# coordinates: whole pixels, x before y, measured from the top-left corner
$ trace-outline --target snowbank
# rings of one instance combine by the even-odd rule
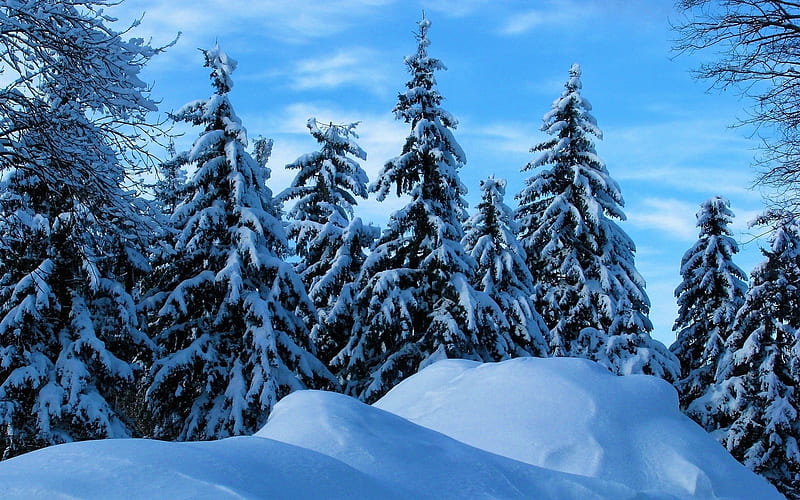
[[[379,497],[390,499],[401,497],[368,476],[332,458],[298,447],[266,439],[250,437],[238,437],[212,442],[196,442],[180,443],[134,439],[91,441],[61,445],[36,451],[0,463],[0,496],[4,499],[170,499],[315,498],[354,499]]]
[[[446,360],[431,366],[397,386],[374,405],[478,448],[540,467],[618,482],[638,491],[684,498],[713,499],[751,499],[782,498],[768,483],[739,464],[707,433],[679,411],[676,393],[672,386],[658,378],[640,375],[617,377],[593,362],[575,358],[520,358],[500,363],[484,364],[460,360]]]
[[[271,416],[267,425],[255,435],[304,447],[335,458],[376,479],[393,491],[401,492],[403,498],[439,498],[468,499],[483,498],[590,499],[633,499],[635,491],[620,485],[600,480],[551,471],[528,465],[475,448],[382,410],[365,405],[352,398],[332,393],[304,391],[287,396]]]
[[[377,498],[503,498],[570,499],[781,499],[771,486],[733,461],[714,440],[678,412],[674,393],[669,385],[647,376],[617,377],[589,362],[565,359],[522,359],[486,365],[463,361],[440,361],[399,385],[372,408],[340,394],[300,390],[279,402],[265,427],[254,436],[203,443],[171,443],[147,440],[110,440],[67,444],[37,451],[0,463],[0,482],[3,498]]]

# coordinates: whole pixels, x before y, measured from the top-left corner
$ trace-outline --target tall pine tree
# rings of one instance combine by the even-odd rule
[[[744,302],[747,289],[745,273],[733,263],[732,257],[738,252],[738,246],[727,226],[733,221],[734,215],[730,209],[730,203],[725,198],[715,197],[703,202],[697,216],[697,225],[700,229],[699,240],[684,254],[681,264],[682,283],[675,290],[679,309],[674,328],[678,336],[670,349],[681,362],[681,379],[675,383],[679,393],[681,406],[684,410],[713,383],[719,361],[724,351],[724,345],[730,335],[737,312]]]
[[[477,319],[481,314],[499,314],[496,305],[470,286],[475,264],[461,244],[466,203],[463,198],[466,189],[459,179],[458,170],[466,163],[465,155],[452,134],[457,121],[439,106],[443,98],[436,88],[435,71],[445,68],[439,60],[428,56],[430,22],[424,18],[419,24],[417,52],[404,60],[412,76],[394,109],[395,115],[410,125],[412,131],[406,140],[401,155],[387,162],[371,188],[382,201],[390,191],[409,195],[410,202],[392,215],[376,247],[369,255],[360,274],[356,288],[353,334],[348,344],[335,359],[347,393],[369,402],[378,398],[400,381],[436,359],[447,357],[490,359],[478,338]]]
[[[368,177],[355,159],[366,160],[366,154],[356,142],[356,123],[344,125],[321,125],[313,117],[307,124],[311,134],[321,146],[319,151],[303,155],[285,168],[300,170],[291,184],[279,197],[281,201],[297,200],[288,213],[288,235],[300,260],[296,267],[319,313],[319,319],[312,329],[312,335],[324,361],[328,361],[342,349],[348,340],[349,326],[339,321],[331,325],[327,317],[338,300],[350,292],[343,290],[355,281],[366,257],[364,249],[369,248],[379,235],[379,229],[364,225],[359,218],[353,219],[353,207],[357,204],[356,196],[366,200]]]
[[[532,299],[534,291],[533,279],[527,266],[525,252],[517,238],[513,212],[504,202],[506,180],[489,177],[481,182],[482,197],[475,214],[466,221],[463,243],[466,251],[475,259],[477,266],[475,271],[476,287],[496,302],[504,314],[502,324],[482,324],[482,340],[496,361],[521,356],[547,356],[549,351],[547,342],[545,338],[548,334],[546,326],[536,310]]]
[[[174,257],[157,271],[172,281],[150,292],[146,305],[154,312],[150,326],[164,355],[152,365],[147,399],[153,417],[154,437],[179,440],[210,439],[252,433],[264,424],[273,406],[281,397],[296,389],[334,387],[336,381],[322,363],[315,358],[306,318],[314,318],[314,308],[292,266],[281,259],[287,252],[286,237],[265,178],[266,170],[245,151],[246,133],[227,96],[233,84],[230,76],[237,64],[217,47],[204,52],[206,66],[211,69],[211,80],[216,92],[210,98],[189,103],[175,115],[176,119],[205,127],[187,157],[198,166],[187,187],[184,199],[173,215],[173,225],[178,231]]]
[[[554,138],[531,148],[537,155],[523,170],[537,170],[526,182],[526,186],[517,196],[519,206],[516,217],[521,227],[520,238],[528,256],[528,264],[537,284],[537,307],[550,329],[552,355],[584,357],[597,361],[617,374],[648,373],[674,381],[678,375],[678,361],[664,346],[650,337],[652,325],[648,317],[650,303],[644,288],[645,284],[634,265],[635,244],[612,219],[624,220],[623,199],[618,186],[595,151],[593,137],[603,137],[591,112],[591,105],[581,94],[580,66],[573,65],[564,91],[545,115],[542,130]]]
[[[745,301],[736,318],[734,329],[726,343],[726,350],[718,366],[715,384],[689,406],[688,413],[714,433],[735,458],[770,481],[789,498],[800,498],[800,448],[797,441],[800,436],[800,403],[797,349],[800,326],[800,227],[791,215],[774,213],[763,219],[778,219],[777,228],[771,238],[769,250],[763,250],[766,260],[753,270]]]

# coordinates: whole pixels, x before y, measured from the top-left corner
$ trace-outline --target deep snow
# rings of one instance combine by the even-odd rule
[[[645,375],[613,376],[597,364],[578,358],[520,358],[501,363],[485,364],[461,360],[446,360],[432,366],[397,386],[374,405],[473,446],[537,466],[614,481],[640,491],[672,495],[679,498],[738,498],[747,499],[782,498],[763,480],[744,468],[701,428],[680,412],[675,389],[663,380]]]
[[[667,383],[648,376],[616,377],[588,360],[522,358],[500,363],[484,364],[459,360],[442,360],[403,382],[372,407],[340,394],[301,390],[280,401],[265,427],[253,436],[202,443],[171,443],[147,440],[113,440],[73,443],[40,450],[0,463],[0,482],[3,498],[521,498],[552,499],[782,499],[772,487],[733,460],[712,438],[678,411],[675,392]]]

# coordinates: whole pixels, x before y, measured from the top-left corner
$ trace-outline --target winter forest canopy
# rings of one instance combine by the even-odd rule
[[[3,460],[55,444],[93,439],[143,437],[174,441],[216,440],[261,430],[279,400],[302,388],[339,392],[370,404],[427,366],[447,358],[489,363],[524,357],[576,357],[591,360],[615,375],[649,374],[675,385],[682,409],[739,460],[791,498],[800,498],[800,330],[800,228],[791,204],[768,209],[755,221],[770,231],[762,262],[749,275],[734,262],[740,247],[729,229],[735,218],[729,201],[720,195],[702,202],[696,217],[697,239],[680,260],[674,344],[668,347],[652,337],[651,301],[636,263],[637,246],[625,229],[625,196],[598,144],[604,136],[579,64],[565,64],[561,91],[534,108],[544,111],[518,186],[492,175],[469,187],[462,178],[470,153],[459,142],[458,118],[452,114],[436,80],[448,69],[437,56],[431,19],[423,15],[416,25],[392,112],[404,131],[399,147],[372,179],[363,166],[369,152],[358,143],[369,122],[342,123],[304,117],[314,147],[284,166],[272,161],[273,139],[252,136],[237,111],[247,107],[233,98],[238,62],[218,45],[200,51],[210,86],[159,122],[157,92],[141,79],[144,68],[170,49],[131,36],[103,11],[115,3],[103,0],[10,0],[0,5],[0,347],[0,445]],[[701,12],[682,28],[687,40],[718,12],[699,0],[683,2],[682,9]],[[382,227],[360,216],[359,204],[371,199],[378,203],[397,202]],[[726,12],[761,3],[780,9],[782,1],[725,1],[718,8]],[[271,175],[284,167],[294,177],[285,189],[273,193]],[[176,147],[173,127],[187,130],[188,147]],[[790,174],[784,178],[784,195],[797,193]],[[470,208],[467,190],[478,192],[480,201]]]

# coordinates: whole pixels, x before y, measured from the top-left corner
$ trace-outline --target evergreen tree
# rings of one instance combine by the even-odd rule
[[[369,248],[379,235],[376,228],[363,225],[360,219],[353,219],[353,206],[357,204],[356,197],[367,198],[367,175],[355,159],[366,160],[366,154],[356,143],[355,123],[344,125],[321,125],[313,118],[306,123],[311,133],[320,145],[320,150],[300,157],[285,168],[300,170],[291,185],[278,197],[283,201],[297,199],[296,203],[289,212],[288,235],[300,260],[295,267],[319,313],[319,320],[312,330],[312,336],[320,350],[320,359],[329,360],[343,348],[348,339],[349,328],[341,324],[327,328],[328,314],[346,286],[354,282],[366,257],[363,248]]]
[[[737,312],[743,303],[747,289],[745,273],[733,263],[732,258],[738,251],[738,246],[728,228],[734,217],[727,199],[715,197],[703,202],[697,216],[697,225],[700,229],[699,240],[684,254],[681,264],[682,283],[675,290],[679,309],[674,328],[678,336],[670,349],[681,362],[681,379],[676,383],[681,401],[681,407],[685,409],[713,383],[719,360],[724,351],[724,345],[730,334]]]
[[[465,155],[451,132],[457,121],[439,106],[443,98],[436,88],[434,72],[445,67],[439,60],[428,56],[430,22],[424,18],[419,24],[417,53],[404,59],[411,75],[406,91],[399,94],[395,115],[410,124],[412,132],[407,138],[401,155],[388,161],[371,188],[382,201],[392,189],[399,195],[409,194],[410,202],[392,215],[376,247],[367,258],[357,281],[352,335],[347,345],[334,359],[347,393],[369,402],[377,399],[397,383],[429,363],[443,357],[491,359],[479,342],[476,318],[483,314],[500,314],[493,302],[473,289],[470,283],[475,264],[461,244],[466,203],[463,198],[466,189],[459,180],[458,171],[465,162]]]
[[[650,337],[649,300],[644,289],[644,281],[634,266],[635,244],[612,219],[624,220],[623,199],[618,186],[595,151],[593,137],[603,138],[591,112],[591,105],[581,94],[580,66],[573,65],[564,91],[545,115],[542,130],[554,137],[531,148],[537,155],[523,170],[539,169],[526,182],[526,187],[517,196],[519,206],[516,217],[521,227],[520,239],[527,253],[529,267],[537,284],[537,307],[550,330],[552,355],[584,357],[597,361],[617,374],[648,373],[674,381],[678,375],[678,361],[664,346]]]
[[[186,167],[189,162],[188,157],[188,153],[184,152],[178,154],[175,149],[173,141],[171,141],[168,148],[170,158],[158,166],[157,171],[159,178],[154,186],[154,196],[159,212],[169,218],[175,211],[183,196],[187,178]]]
[[[770,250],[763,250],[766,260],[753,270],[745,302],[737,315],[733,330],[726,343],[726,350],[718,366],[715,384],[689,406],[689,414],[711,430],[734,457],[754,471],[764,476],[789,498],[800,498],[800,450],[797,439],[800,434],[798,380],[796,351],[800,326],[800,229],[792,216],[780,215],[778,226],[771,239]]]
[[[0,188],[0,438],[1,455],[6,458],[44,446],[77,440],[132,436],[134,432],[129,412],[135,379],[149,358],[153,345],[140,328],[130,291],[139,274],[148,270],[141,242],[153,226],[141,216],[142,204],[122,186],[126,175],[125,156],[145,154],[136,135],[125,130],[149,130],[144,114],[156,108],[137,76],[143,64],[158,51],[139,41],[125,41],[120,33],[106,26],[107,17],[99,9],[109,2],[85,1],[56,2],[33,0],[0,3],[0,31],[3,41],[0,58],[8,83],[0,92],[0,167],[4,170]]]
[[[159,178],[153,186],[153,198],[151,209],[158,224],[158,228],[153,233],[148,246],[151,264],[155,268],[160,268],[173,258],[177,230],[172,224],[171,218],[184,197],[187,179],[186,166],[190,164],[188,152],[177,153],[171,140],[168,149],[169,159],[161,163],[157,167],[156,172]],[[152,273],[142,279],[141,288],[150,288],[171,279],[159,273]]]
[[[267,164],[271,156],[274,143],[273,139],[266,138],[259,136],[254,142],[253,153],[253,157],[259,165],[267,170],[267,176],[269,175],[270,171]]]
[[[265,182],[265,170],[245,151],[246,133],[228,98],[236,63],[217,47],[204,52],[206,66],[211,69],[211,80],[216,92],[209,99],[192,102],[175,114],[176,119],[205,127],[187,158],[198,166],[171,221],[178,232],[174,257],[157,271],[172,280],[149,293],[146,305],[154,313],[150,326],[164,355],[152,365],[147,398],[153,418],[154,437],[179,440],[210,439],[252,433],[262,426],[276,401],[295,389],[333,387],[336,381],[315,356],[305,318],[313,318],[316,312],[292,266],[281,260],[288,250],[284,229],[274,209],[273,197]]]
[[[506,180],[490,177],[481,181],[482,197],[475,214],[465,222],[464,248],[477,262],[475,277],[479,279],[477,288],[485,293],[498,304],[505,316],[502,324],[483,325],[483,339],[496,361],[521,356],[536,356],[543,357],[548,355],[548,345],[545,339],[547,328],[534,306],[532,298],[534,290],[533,279],[527,266],[525,252],[516,236],[516,225],[513,219],[513,212],[504,202]]]

